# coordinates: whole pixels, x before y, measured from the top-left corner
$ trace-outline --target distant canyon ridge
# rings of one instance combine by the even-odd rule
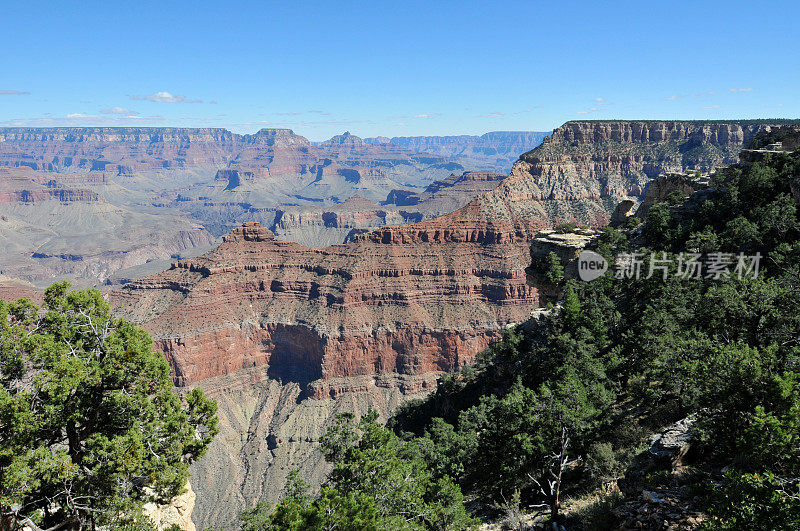
[[[547,133],[529,132],[496,132],[481,136],[415,137],[364,140],[348,133],[315,144],[287,129],[266,129],[251,135],[239,135],[223,129],[149,128],[1,128],[0,137],[0,280],[22,282],[41,287],[55,279],[66,278],[79,285],[118,284],[164,270],[175,259],[195,256],[212,248],[224,234],[244,222],[258,221],[281,239],[318,247],[349,241],[358,235],[381,226],[418,222],[458,209],[480,193],[490,190],[505,176],[520,153],[538,145]]]

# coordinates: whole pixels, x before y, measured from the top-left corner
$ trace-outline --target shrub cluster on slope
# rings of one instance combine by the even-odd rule
[[[547,510],[553,520],[561,520],[558,497],[565,492],[588,492],[606,478],[618,477],[649,433],[690,415],[697,416],[702,463],[715,463],[728,471],[698,485],[713,527],[739,529],[796,529],[800,524],[800,369],[797,358],[800,353],[800,228],[796,197],[800,168],[800,154],[775,153],[756,164],[735,166],[717,173],[712,189],[684,200],[674,197],[651,208],[642,227],[624,232],[607,229],[598,241],[598,251],[610,260],[620,252],[652,253],[672,261],[665,280],[660,270],[649,279],[646,262],[640,279],[616,279],[609,275],[590,283],[566,282],[561,309],[508,331],[502,341],[485,351],[475,368],[444,378],[436,392],[424,401],[411,404],[394,416],[393,427],[423,447],[428,465],[437,475],[453,477],[469,496],[477,496],[487,505],[516,498]],[[759,277],[685,278],[675,275],[680,252],[762,254]]]
[[[287,486],[284,498],[271,513],[263,503],[242,514],[242,531],[332,529],[355,530],[379,530],[470,529],[478,523],[465,511],[461,490],[449,477],[430,470],[416,441],[404,442],[390,430],[376,423],[377,415],[373,412],[357,423],[352,414],[341,414],[322,440],[322,449],[326,457],[334,466],[326,485],[318,495],[313,498],[308,492],[308,487],[293,474]]]

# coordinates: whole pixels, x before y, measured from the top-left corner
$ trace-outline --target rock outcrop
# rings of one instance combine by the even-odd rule
[[[666,200],[670,194],[676,192],[685,197],[687,197],[700,190],[708,188],[709,180],[709,175],[703,176],[698,172],[670,172],[659,176],[650,182],[642,201],[635,213],[636,217],[644,218],[649,210],[656,202],[660,202]]]
[[[671,466],[680,466],[682,460],[687,454],[691,448],[692,442],[696,435],[695,423],[697,419],[693,416],[681,420],[667,427],[661,432],[654,435],[651,439],[650,446],[648,452],[651,458],[663,464]]]
[[[663,173],[693,170],[707,172],[717,166],[735,163],[743,146],[758,134],[773,127],[767,122],[615,121],[569,122],[560,127],[537,148],[523,155],[513,169],[509,182],[518,200],[516,209],[523,209],[527,203],[536,203],[549,217],[566,221],[575,221],[595,226],[607,223],[615,205],[624,199],[640,199],[650,181]]]
[[[711,470],[701,471],[686,465],[692,461],[692,443],[695,436],[695,417],[688,417],[669,426],[653,435],[648,449],[635,457],[622,478],[616,480],[623,497],[611,511],[616,521],[615,529],[689,530],[698,528],[707,519],[706,508],[697,494],[696,485],[701,481],[708,481]],[[714,474],[719,476],[721,471],[715,470]]]
[[[149,503],[144,505],[143,512],[152,521],[158,531],[167,530],[176,525],[182,531],[196,531],[196,527],[192,520],[192,513],[195,506],[196,499],[196,495],[192,488],[191,482],[187,482],[184,493],[176,497],[168,504],[161,504]]]
[[[316,247],[322,247],[345,242],[354,231],[361,232],[384,226],[417,222],[423,219],[423,214],[411,209],[399,209],[383,206],[357,195],[349,198],[341,204],[325,209],[307,207],[290,209],[278,209],[270,228],[278,238]]]
[[[184,385],[252,366],[268,365],[274,379],[307,382],[343,377],[392,373],[412,375],[449,371],[469,363],[499,332],[506,323],[524,321],[535,301],[535,291],[525,284],[521,257],[502,248],[516,243],[511,234],[498,228],[495,232],[454,232],[441,221],[373,232],[349,244],[317,249],[275,239],[270,231],[256,223],[248,223],[231,233],[217,249],[194,259],[176,262],[169,271],[135,282],[113,295],[129,317],[146,325],[171,361],[177,384]],[[332,391],[322,383],[313,388],[312,396],[329,396]]]
[[[613,227],[620,227],[625,225],[628,221],[636,212],[636,202],[630,199],[626,199],[617,204],[608,224]]]
[[[421,192],[394,190],[387,195],[387,199],[379,205],[359,195],[353,196],[342,203],[328,209],[312,208],[278,209],[270,228],[278,238],[318,247],[351,241],[356,235],[381,227],[414,223],[452,212],[464,206],[477,196],[496,187],[505,177],[504,175],[484,172],[465,172],[458,175],[453,174],[444,179],[434,181]]]

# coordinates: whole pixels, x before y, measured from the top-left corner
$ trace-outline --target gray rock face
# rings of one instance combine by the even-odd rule
[[[610,221],[610,225],[613,227],[623,226],[631,216],[635,214],[636,201],[629,199],[625,199],[619,203],[612,214]]]
[[[512,184],[518,210],[524,202],[537,202],[548,217],[561,221],[573,221],[595,226],[606,225],[618,202],[627,199],[636,201],[641,200],[652,181],[664,173],[692,171],[708,172],[718,166],[736,163],[743,148],[755,135],[770,128],[769,122],[628,121],[584,122],[566,122],[538,147],[522,155],[505,183]]]
[[[303,479],[318,488],[331,468],[319,449],[319,441],[338,413],[351,412],[359,418],[372,410],[377,411],[384,422],[405,399],[422,395],[404,391],[404,387],[428,380],[428,390],[434,386],[435,374],[417,378],[397,376],[342,378],[328,384],[340,389],[336,398],[314,399],[307,396],[296,382],[281,383],[267,378],[265,368],[252,368],[221,377],[208,378],[199,385],[219,403],[220,432],[211,445],[206,455],[191,466],[192,482],[197,498],[191,517],[197,529],[239,529],[238,515],[244,509],[251,508],[260,500],[272,505],[278,502],[283,492],[289,472],[299,470]]]
[[[667,461],[674,465],[679,464],[690,448],[694,433],[695,416],[691,416],[673,424],[660,433],[654,435],[651,439],[648,451],[649,455],[654,459],[662,462]]]

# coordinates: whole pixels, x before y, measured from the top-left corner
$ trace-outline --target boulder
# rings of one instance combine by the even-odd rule
[[[144,506],[144,514],[148,516],[156,526],[156,530],[165,530],[176,524],[183,531],[196,531],[196,527],[192,521],[191,515],[195,505],[196,495],[192,488],[191,484],[187,481],[186,491],[172,500],[169,504],[161,504],[149,503]]]
[[[618,203],[610,219],[610,225],[615,228],[617,227],[624,226],[629,217],[633,216],[635,213],[636,202],[630,199],[626,199]]]
[[[651,438],[648,454],[655,460],[663,463],[667,462],[674,466],[680,465],[691,447],[694,434],[694,425],[697,418],[693,415],[671,425],[661,432],[655,435]]]

